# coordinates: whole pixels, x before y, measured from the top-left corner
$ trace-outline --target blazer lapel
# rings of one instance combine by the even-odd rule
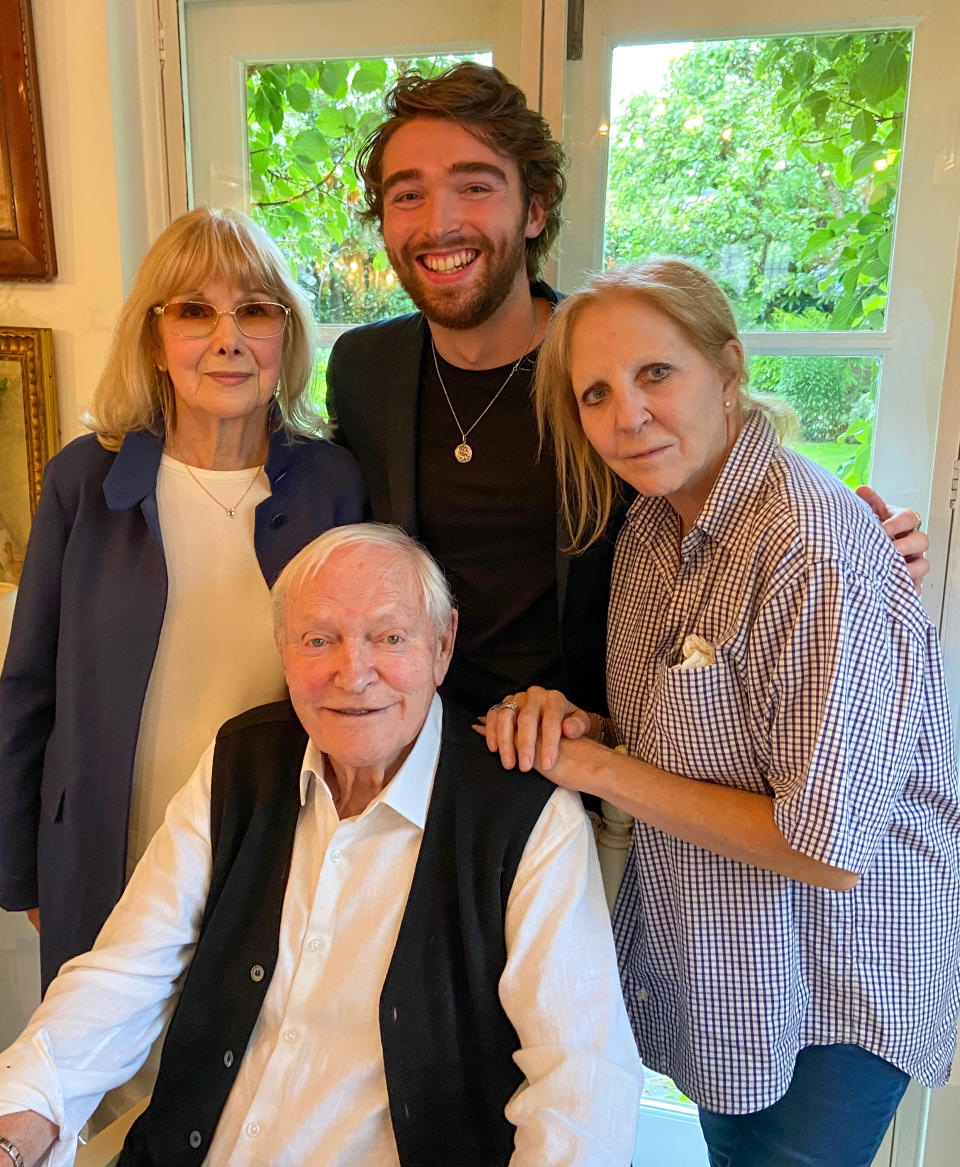
[[[391,373],[387,374],[384,396],[391,420],[387,436],[387,470],[391,513],[395,523],[414,536],[418,534],[417,488],[418,410],[421,362],[428,333],[424,317],[418,313],[406,320],[388,358]]]

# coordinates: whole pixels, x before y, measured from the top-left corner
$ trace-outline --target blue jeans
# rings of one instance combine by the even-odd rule
[[[890,1063],[852,1044],[806,1047],[798,1055],[792,1080],[785,1095],[769,1108],[747,1115],[723,1115],[700,1108],[700,1122],[708,1147],[711,1167],[870,1167],[909,1080],[909,1076]]]

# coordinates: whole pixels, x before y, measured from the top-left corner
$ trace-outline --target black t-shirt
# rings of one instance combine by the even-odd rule
[[[442,693],[477,714],[508,693],[535,684],[563,688],[567,687],[560,651],[557,607],[557,508],[555,467],[549,450],[538,456],[538,436],[529,392],[537,353],[528,354],[497,399],[475,427],[470,428],[506,380],[513,365],[482,371],[463,370],[437,358],[445,387],[474,456],[461,464],[453,454],[462,437],[439,382],[429,342],[425,347],[419,404],[418,505],[420,537],[447,574],[460,612],[456,651]]]

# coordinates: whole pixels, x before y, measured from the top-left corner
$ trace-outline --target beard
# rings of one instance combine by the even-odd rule
[[[452,330],[468,330],[485,323],[503,304],[513,289],[519,272],[526,270],[525,234],[521,228],[515,233],[496,243],[484,235],[479,235],[474,239],[445,240],[440,250],[448,251],[463,248],[477,249],[480,253],[474,263],[483,257],[486,269],[484,275],[467,287],[440,287],[429,284],[416,257],[416,253],[431,249],[431,240],[419,240],[415,247],[407,244],[398,254],[387,247],[388,256],[399,281],[418,309],[430,323]]]

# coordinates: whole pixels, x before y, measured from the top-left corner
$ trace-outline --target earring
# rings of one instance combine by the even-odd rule
[[[166,372],[166,366],[162,364],[158,363],[155,368],[160,372]]]
[[[725,408],[730,408],[732,402],[728,401],[724,401],[723,404]]]

